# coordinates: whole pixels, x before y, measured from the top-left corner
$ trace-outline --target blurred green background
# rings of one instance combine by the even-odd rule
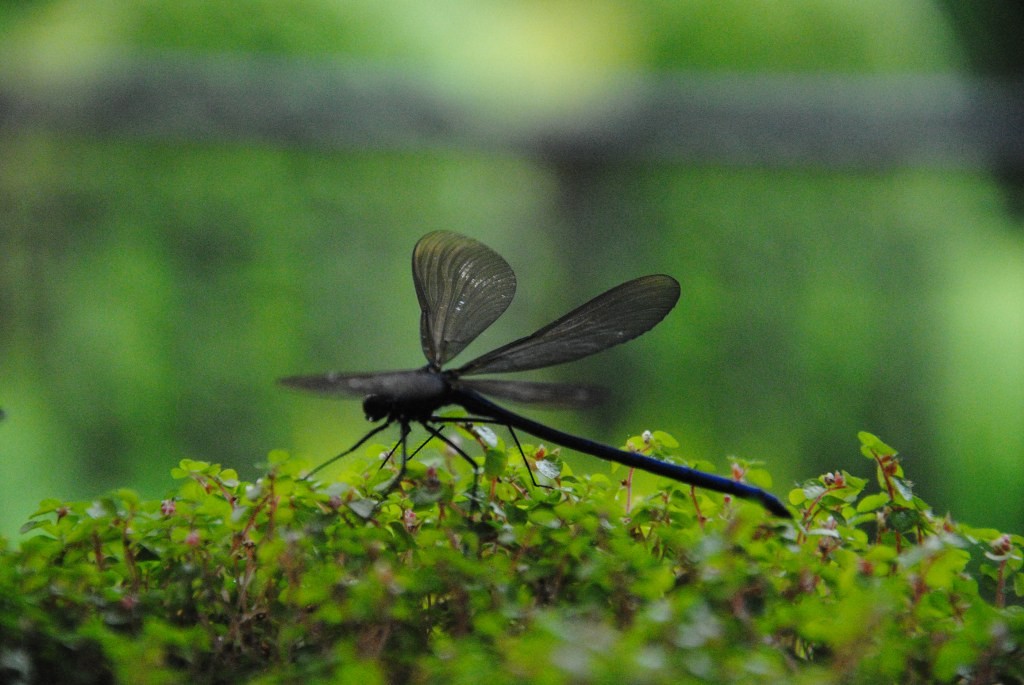
[[[836,469],[873,473],[857,451],[856,431],[869,430],[900,450],[920,495],[969,523],[1022,530],[1024,510],[1024,238],[1019,171],[973,157],[901,155],[900,136],[879,162],[857,141],[862,129],[816,118],[808,123],[849,144],[843,159],[832,145],[792,155],[785,134],[756,154],[730,136],[710,140],[692,156],[657,131],[686,132],[665,103],[689,102],[720,77],[749,101],[729,104],[728,113],[765,102],[735,77],[795,75],[828,105],[833,94],[813,87],[864,75],[943,85],[945,77],[1017,77],[1021,20],[1015,3],[744,1],[644,2],[569,0],[546,2],[115,2],[67,0],[0,4],[0,408],[0,534],[12,535],[43,497],[87,498],[121,485],[158,497],[170,486],[169,469],[184,457],[221,462],[253,478],[270,448],[287,448],[315,462],[350,444],[366,429],[358,403],[331,402],[279,390],[275,378],[308,371],[410,368],[423,364],[408,257],[418,236],[442,227],[475,236],[505,256],[519,276],[519,294],[509,313],[464,354],[465,359],[532,330],[606,288],[643,273],[670,272],[683,284],[680,304],[662,325],[638,341],[586,361],[531,376],[611,384],[616,401],[596,411],[537,414],[553,424],[616,445],[645,428],[663,429],[680,439],[683,456],[710,459],[724,469],[729,455],[766,461],[781,495],[796,481]],[[782,116],[779,122],[801,144],[801,121]],[[1019,139],[994,142],[993,147],[1019,150]],[[575,468],[607,468],[583,456]],[[905,120],[922,103],[907,98]],[[956,149],[956,135],[936,143]]]

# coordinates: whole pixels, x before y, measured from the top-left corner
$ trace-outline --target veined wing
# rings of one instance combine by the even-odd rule
[[[454,357],[502,314],[512,301],[516,287],[515,275],[506,261],[494,251],[476,240],[449,231],[436,231],[423,236],[414,247],[412,262],[414,283],[421,310],[420,332],[422,349],[429,363],[437,369]]]
[[[607,291],[532,334],[476,358],[457,370],[457,375],[468,374],[520,371],[545,367],[579,359],[633,339],[647,331],[663,319],[679,300],[680,288],[677,280],[665,275],[651,275],[629,281]]]
[[[453,382],[456,387],[469,389],[496,398],[514,402],[562,408],[581,408],[593,406],[602,403],[607,397],[607,389],[599,386],[560,383],[494,379],[459,379]]]
[[[422,369],[372,373],[355,373],[351,374],[330,372],[322,374],[295,376],[279,379],[280,385],[323,395],[362,398],[371,395],[405,398],[414,398],[437,395],[443,391],[445,385],[439,374],[429,373]]]

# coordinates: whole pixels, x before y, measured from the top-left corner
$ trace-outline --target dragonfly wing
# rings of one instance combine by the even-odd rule
[[[469,389],[496,398],[514,402],[562,408],[582,408],[589,407],[602,403],[607,397],[607,389],[599,386],[558,383],[492,379],[459,379],[456,383],[457,387]]]
[[[278,383],[287,387],[324,395],[363,398],[370,395],[389,395],[394,393],[399,372],[346,374],[330,372],[325,374],[294,376],[279,379]],[[404,376],[412,375],[406,372]]]
[[[424,354],[433,367],[438,368],[460,352],[503,313],[512,301],[516,287],[515,275],[506,261],[494,251],[476,240],[449,231],[436,231],[423,236],[414,247],[412,262],[414,283],[421,310],[421,342]]]
[[[651,275],[629,281],[607,291],[532,334],[494,350],[471,361],[457,371],[459,375],[519,371],[540,368],[576,360],[628,341],[646,332],[662,320],[678,301],[680,290],[677,280],[665,275]]]

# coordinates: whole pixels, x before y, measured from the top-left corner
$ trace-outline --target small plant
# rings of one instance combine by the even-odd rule
[[[0,682],[121,683],[502,683],[1024,683],[1024,617],[1017,602],[1024,592],[1020,536],[966,526],[933,512],[913,491],[895,451],[870,434],[860,434],[862,453],[874,463],[879,489],[843,471],[807,481],[789,493],[796,520],[771,519],[756,505],[675,484],[643,496],[604,475],[578,476],[543,445],[523,445],[539,488],[515,451],[507,460],[503,441],[464,430],[487,449],[487,468],[475,505],[465,497],[472,474],[438,442],[410,463],[401,484],[381,502],[375,490],[395,474],[374,462],[338,483],[302,479],[309,466],[280,452],[271,453],[265,476],[251,484],[215,464],[185,460],[173,472],[179,487],[164,500],[147,501],[124,489],[90,502],[45,501],[24,529],[32,533],[0,557]],[[667,459],[676,444],[666,433],[633,437],[629,446]],[[731,473],[766,488],[769,474],[752,464],[736,463]]]

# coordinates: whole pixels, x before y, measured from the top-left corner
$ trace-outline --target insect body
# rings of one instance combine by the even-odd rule
[[[511,411],[491,401],[488,397],[519,402],[580,408],[600,401],[604,393],[600,388],[573,384],[473,378],[481,374],[523,371],[574,361],[636,338],[660,322],[676,304],[681,290],[675,279],[665,275],[644,276],[612,288],[537,331],[480,356],[455,369],[442,368],[500,316],[511,302],[517,285],[513,270],[502,257],[480,242],[452,232],[438,231],[423,236],[414,248],[412,260],[414,283],[421,310],[420,338],[427,365],[419,369],[374,373],[329,373],[280,379],[282,385],[328,395],[362,398],[367,419],[383,422],[350,448],[316,470],[348,454],[394,422],[400,426],[400,479],[409,455],[406,444],[412,422],[421,424],[431,435],[447,442],[435,425],[453,420],[435,414],[442,407],[455,404],[466,409],[475,420],[507,426],[580,452],[704,488],[759,502],[773,514],[787,518],[792,515],[778,499],[764,490],[690,468],[618,449],[561,431]],[[477,469],[476,463],[456,446],[456,450]]]

